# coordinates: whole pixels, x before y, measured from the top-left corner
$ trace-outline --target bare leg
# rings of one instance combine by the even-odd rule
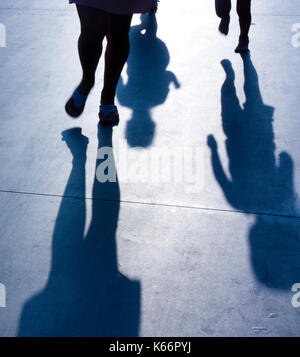
[[[106,33],[107,28],[108,14],[101,10],[85,6],[77,5],[77,9],[80,20],[81,28],[81,33],[78,42],[78,49],[82,70],[82,79],[79,85],[65,105],[65,110],[70,116],[75,118],[81,115],[84,109],[87,97],[95,82],[95,73],[102,51],[102,42]]]
[[[99,9],[76,5],[81,24],[81,33],[78,42],[78,50],[83,73],[82,80],[77,89],[81,94],[88,95],[93,86],[95,81],[95,73],[102,51],[102,42],[106,33],[108,14]]]
[[[222,34],[227,35],[229,31],[230,16],[231,6],[231,0],[215,0],[215,4],[216,12],[217,16],[221,18],[221,21],[219,26],[219,30]]]
[[[129,33],[132,15],[121,15],[109,14],[107,37],[107,46],[105,54],[105,63],[104,84],[101,96],[101,104],[108,105],[114,105],[116,89],[121,73],[129,54]]]
[[[237,12],[239,16],[240,30],[239,44],[235,50],[235,52],[239,53],[243,53],[248,51],[249,42],[249,38],[248,36],[250,28],[252,18],[251,17],[251,0],[237,0]]]

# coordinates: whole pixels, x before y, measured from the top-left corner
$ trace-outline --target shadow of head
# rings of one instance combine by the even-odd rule
[[[255,224],[251,228],[249,235],[249,242],[251,250],[251,261],[254,274],[259,282],[270,288],[282,290],[290,290],[293,285],[300,281],[300,247],[299,230],[300,226],[299,219],[292,218],[278,217],[257,216]]]

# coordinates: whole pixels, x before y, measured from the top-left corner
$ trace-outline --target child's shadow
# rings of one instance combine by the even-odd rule
[[[170,59],[169,53],[165,43],[156,37],[157,29],[157,22],[154,14],[141,16],[141,24],[133,27],[130,33],[131,49],[127,64],[128,81],[125,85],[121,77],[118,88],[117,94],[120,104],[132,109],[132,118],[127,122],[126,133],[126,138],[130,147],[147,147],[152,144],[155,133],[155,124],[152,119],[151,114],[151,109],[165,102],[169,93],[171,82],[177,88],[181,87],[176,77],[172,72],[165,70],[168,66]]]
[[[258,75],[249,54],[242,56],[244,68],[245,81],[244,88],[246,102],[242,107],[237,96],[235,85],[235,73],[229,60],[223,60],[222,65],[226,74],[226,78],[221,90],[223,131],[226,136],[226,149],[229,161],[230,178],[226,173],[219,156],[217,142],[212,135],[208,137],[208,144],[211,148],[213,172],[227,200],[234,209],[252,215],[255,221],[249,232],[249,243],[252,268],[257,280],[270,288],[283,289],[290,289],[294,283],[299,281],[300,275],[300,255],[299,220],[280,216],[283,209],[291,216],[298,216],[294,203],[293,161],[288,153],[282,152],[277,159],[273,128],[273,120],[274,108],[264,104],[259,85]]]

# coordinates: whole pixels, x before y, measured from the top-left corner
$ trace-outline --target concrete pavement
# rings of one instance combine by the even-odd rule
[[[64,113],[64,103],[80,79],[80,67],[76,48],[79,26],[74,7],[61,0],[39,1],[10,0],[0,4],[0,22],[6,27],[6,47],[0,47],[0,169],[0,282],[6,289],[6,307],[0,308],[0,336],[13,336],[300,336],[300,309],[292,305],[292,285],[300,282],[300,204],[298,193],[300,188],[299,89],[299,49],[295,24],[300,23],[300,2],[275,0],[271,5],[262,0],[253,2],[253,23],[251,29],[251,54],[243,59],[234,53],[238,34],[238,21],[233,12],[229,38],[217,34],[218,20],[214,13],[213,3],[189,0],[189,6],[178,0],[162,0],[156,18],[134,16],[131,34],[131,52],[118,89],[118,99],[121,123],[114,131],[97,129],[97,110],[103,74],[103,61],[99,66],[96,85],[87,103],[85,113],[75,122]],[[103,160],[97,160],[97,149],[113,147],[112,165],[118,166],[118,181],[101,184],[95,177],[95,170]],[[154,158],[172,149],[183,156],[179,163],[174,160],[168,162],[178,175],[155,181],[151,175],[162,168]]]

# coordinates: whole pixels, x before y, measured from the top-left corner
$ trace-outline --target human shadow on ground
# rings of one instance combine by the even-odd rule
[[[274,108],[264,104],[260,91],[258,77],[249,54],[242,56],[245,76],[244,90],[247,102],[241,107],[237,96],[234,82],[235,74],[230,61],[225,59],[221,63],[226,73],[226,78],[221,90],[222,118],[223,130],[226,136],[226,148],[229,161],[229,171],[232,179],[228,178],[221,164],[216,141],[211,134],[208,138],[208,144],[211,148],[213,172],[227,200],[234,209],[250,214],[255,217],[255,221],[249,233],[249,242],[253,271],[258,281],[271,288],[284,289],[290,289],[294,283],[300,281],[300,260],[299,221],[294,204],[293,161],[288,153],[284,152],[280,153],[278,163],[276,162],[273,123]],[[288,212],[288,217],[280,216],[282,212]]]
[[[101,183],[95,177],[93,189],[92,212],[92,217],[88,232],[84,235],[86,211],[85,190],[85,168],[88,139],[81,134],[81,129],[75,128],[62,132],[63,138],[71,152],[73,157],[73,167],[60,206],[54,229],[52,251],[52,264],[48,280],[44,289],[32,298],[25,304],[21,317],[18,336],[137,336],[139,329],[140,303],[140,282],[130,280],[118,271],[116,239],[116,234],[120,205],[120,194],[118,181]],[[112,149],[112,129],[98,127],[99,148]],[[75,188],[80,198],[71,198]],[[107,159],[106,155],[103,159],[97,161],[97,167]],[[110,157],[114,165],[114,157]]]
[[[148,147],[152,144],[155,133],[155,123],[152,118],[151,113],[152,109],[164,103],[168,96],[170,89],[170,84],[173,83],[175,87],[179,89],[180,85],[174,73],[166,70],[170,61],[170,56],[167,47],[164,42],[157,37],[157,22],[155,14],[149,14],[147,15],[141,15],[141,24],[132,27],[130,33],[130,54],[127,63],[127,68],[128,80],[126,85],[121,77],[117,90],[117,96],[120,104],[132,110],[132,118],[127,122],[126,131],[126,138],[130,147]]]

